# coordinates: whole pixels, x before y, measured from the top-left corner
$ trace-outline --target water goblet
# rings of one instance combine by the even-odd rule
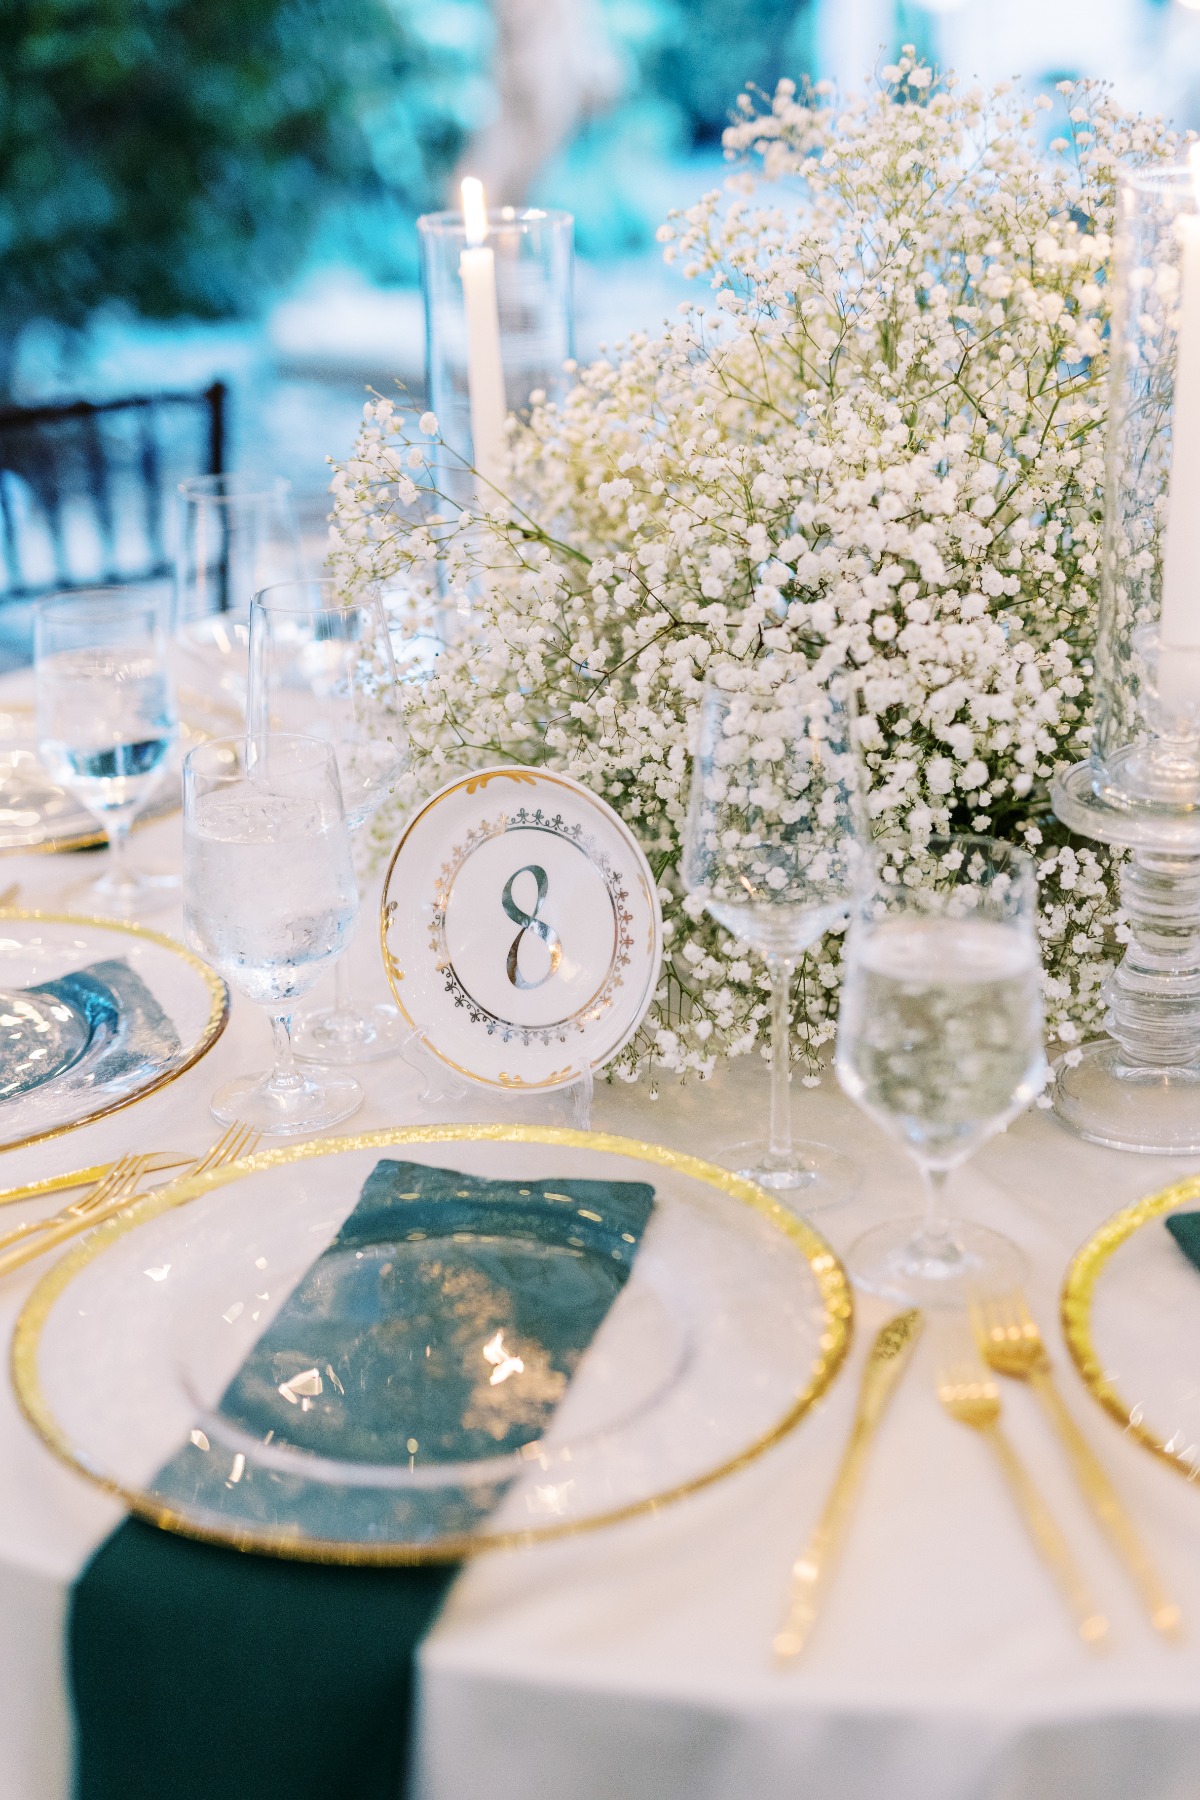
[[[335,756],[330,745],[299,735],[265,734],[213,741],[192,750],[184,761],[184,915],[188,941],[240,992],[269,1010],[274,1034],[275,1064],[270,1074],[243,1077],[225,1085],[212,1097],[211,1110],[220,1123],[246,1123],[269,1135],[292,1135],[331,1126],[350,1116],[362,1102],[363,1092],[354,1078],[340,1071],[301,1071],[290,1047],[294,1005],[341,955],[353,931],[359,905]]]
[[[726,669],[706,685],[701,702],[690,808],[684,838],[681,871],[685,887],[725,929],[757,950],[768,966],[772,999],[770,1139],[737,1145],[722,1153],[722,1161],[805,1212],[842,1200],[857,1186],[858,1170],[851,1160],[825,1144],[793,1140],[790,1115],[791,993],[794,970],[806,951],[848,914],[861,848],[856,765],[851,740],[851,716],[840,677],[824,687],[808,674],[766,660],[749,670]]]
[[[206,693],[212,691],[240,705],[244,703],[250,602],[257,591],[270,583],[301,578],[306,566],[289,482],[282,478],[229,473],[191,478],[178,485],[175,585],[175,632],[181,669]]]
[[[859,1286],[905,1304],[960,1305],[975,1291],[1020,1286],[1024,1256],[1005,1236],[946,1213],[945,1192],[950,1173],[1035,1099],[1045,1081],[1034,863],[1013,845],[984,838],[951,836],[876,856],[875,877],[857,901],[847,941],[836,1056],[837,1075],[849,1097],[904,1145],[923,1176],[927,1199],[925,1217],[883,1223],[858,1238],[847,1261]]]
[[[353,836],[361,832],[384,802],[407,763],[406,737],[399,709],[395,667],[387,621],[377,589],[371,588],[342,600],[332,580],[309,580],[271,585],[256,595],[250,611],[249,729],[304,732],[331,744],[336,756],[348,827]],[[344,960],[335,964],[333,1005],[301,1013],[296,1020],[295,1047],[300,1058],[342,1064],[374,1060],[397,1052],[408,1035],[396,1007],[384,1001],[361,1006],[351,1000]]]
[[[71,791],[106,830],[109,842],[107,865],[100,877],[79,891],[82,902],[103,913],[127,919],[169,902],[176,877],[148,874],[129,867],[127,845],[131,825],[166,777],[179,733],[164,607],[144,590],[110,587],[42,600],[35,610],[34,659],[37,741],[41,759],[57,783]]]

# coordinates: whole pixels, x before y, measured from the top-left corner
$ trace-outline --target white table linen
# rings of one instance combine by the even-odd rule
[[[928,1332],[882,1431],[841,1569],[801,1666],[777,1671],[768,1655],[791,1560],[814,1520],[848,1431],[862,1358],[886,1306],[862,1302],[849,1366],[824,1401],[787,1441],[740,1475],[659,1515],[561,1543],[483,1558],[463,1572],[423,1653],[416,1779],[419,1800],[903,1800],[1196,1800],[1200,1779],[1200,1484],[1189,1484],[1138,1449],[1091,1403],[1057,1345],[1056,1291],[1069,1255],[1111,1211],[1192,1169],[1191,1163],[1110,1153],[1075,1141],[1045,1113],[1029,1114],[981,1152],[956,1187],[964,1211],[1017,1237],[1033,1259],[1029,1295],[1053,1345],[1069,1402],[1110,1466],[1187,1613],[1192,1636],[1178,1651],[1156,1641],[1075,1493],[1061,1455],[1026,1390],[1004,1385],[1005,1416],[1093,1577],[1113,1624],[1114,1650],[1100,1658],[1081,1647],[979,1438],[942,1416],[933,1394],[934,1346]],[[68,1800],[71,1737],[62,1633],[71,1581],[121,1516],[119,1506],[55,1460],[22,1420],[8,1384],[0,1384],[0,1794],[7,1800]],[[197,1069],[137,1106],[57,1140],[3,1157],[2,1185],[142,1147],[202,1149],[216,1132],[206,1102],[218,1082],[269,1059],[269,1030],[261,1011],[236,998],[229,1031]],[[732,1067],[703,1089],[599,1087],[594,1125],[708,1154],[766,1120],[766,1073],[758,1059]],[[839,1249],[867,1224],[920,1207],[915,1173],[827,1080],[816,1092],[795,1085],[796,1126],[849,1150],[865,1169],[861,1197],[816,1221]],[[358,1070],[369,1099],[345,1131],[484,1114],[487,1105],[422,1107],[417,1076],[395,1060]],[[22,905],[60,906],[64,887],[98,865],[94,856],[4,858],[2,886],[19,879]],[[173,818],[136,833],[136,856],[178,863],[179,821]],[[39,1272],[36,1266],[0,1284],[0,1327],[6,1334]],[[359,980],[379,979],[370,907],[351,957]],[[146,922],[179,933],[179,914],[168,911]],[[567,1123],[562,1103],[545,1103],[544,1118]]]

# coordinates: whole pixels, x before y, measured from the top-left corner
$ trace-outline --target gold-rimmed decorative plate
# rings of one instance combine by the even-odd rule
[[[597,1528],[659,1509],[737,1471],[792,1432],[837,1372],[849,1342],[852,1300],[842,1266],[818,1234],[744,1179],[683,1154],[613,1136],[537,1127],[423,1126],[283,1147],[158,1192],[96,1230],[42,1280],[23,1311],[13,1341],[14,1383],[24,1412],[59,1456],[157,1525],[199,1538],[303,1560],[384,1564],[437,1561]]]
[[[628,1043],[651,1002],[663,955],[661,914],[653,876],[637,841],[613,809],[582,785],[562,775],[520,767],[503,767],[456,780],[434,796],[409,823],[395,850],[384,887],[381,915],[382,955],[397,1005],[411,1028],[444,1064],[475,1081],[507,1090],[559,1088],[603,1067]]]
[[[1200,1207],[1200,1177],[1192,1177],[1131,1204],[1107,1220],[1075,1256],[1065,1276],[1061,1301],[1063,1325],[1069,1350],[1090,1393],[1135,1440],[1193,1482],[1200,1478],[1200,1377],[1196,1346],[1200,1343],[1200,1272],[1183,1253],[1166,1227],[1167,1217],[1181,1209]]]
[[[56,1136],[131,1104],[177,1078],[208,1052],[225,1027],[229,1010],[228,988],[210,967],[172,938],[139,925],[97,918],[11,908],[0,910],[0,1150]]]

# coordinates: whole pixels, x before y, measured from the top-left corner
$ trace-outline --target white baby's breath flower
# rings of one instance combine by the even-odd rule
[[[784,82],[766,107],[745,93],[723,141],[738,180],[671,218],[659,240],[709,292],[652,338],[638,333],[589,366],[565,365],[572,386],[557,402],[538,397],[509,438],[512,506],[471,522],[438,488],[437,420],[370,407],[353,457],[335,477],[334,571],[347,586],[401,577],[416,629],[461,604],[451,641],[409,695],[408,725],[425,791],[459,768],[508,757],[562,767],[611,802],[641,839],[663,894],[667,963],[659,992],[618,1073],[707,1074],[715,1057],[759,1049],[770,1029],[763,973],[680,887],[678,865],[698,700],[706,677],[726,682],[768,652],[827,674],[847,667],[860,702],[859,742],[873,830],[899,839],[980,825],[1037,853],[1048,1029],[1072,1047],[1103,1012],[1100,988],[1124,936],[1109,852],[1069,844],[1046,797],[1055,766],[1086,755],[1099,564],[1109,255],[1117,167],[1175,154],[1176,142],[1157,122],[1122,118],[1105,88],[1067,83],[1070,134],[1043,153],[1041,108],[1007,89],[957,88],[906,48],[871,90],[837,106],[828,83],[803,92]],[[834,1032],[841,938],[832,933],[804,965],[794,1001],[798,1038],[811,1060]],[[750,165],[778,187],[760,196]]]

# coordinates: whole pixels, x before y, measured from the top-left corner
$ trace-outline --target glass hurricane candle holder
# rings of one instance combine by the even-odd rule
[[[484,210],[481,196],[476,213],[443,212],[423,216],[418,222],[426,328],[427,399],[447,450],[436,472],[439,490],[462,505],[493,503],[503,477],[504,424],[507,413],[522,413],[538,395],[553,399],[562,394],[570,378],[563,365],[573,357],[573,218],[568,212],[506,207]]]
[[[1194,163],[1126,175],[1120,185],[1110,281],[1113,293],[1109,428],[1104,545],[1091,758],[1060,774],[1052,790],[1055,813],[1072,831],[1133,852],[1121,872],[1121,895],[1131,935],[1125,957],[1103,989],[1109,1034],[1058,1065],[1053,1103],[1062,1120],[1091,1141],[1148,1153],[1200,1152],[1200,505],[1200,172]]]

